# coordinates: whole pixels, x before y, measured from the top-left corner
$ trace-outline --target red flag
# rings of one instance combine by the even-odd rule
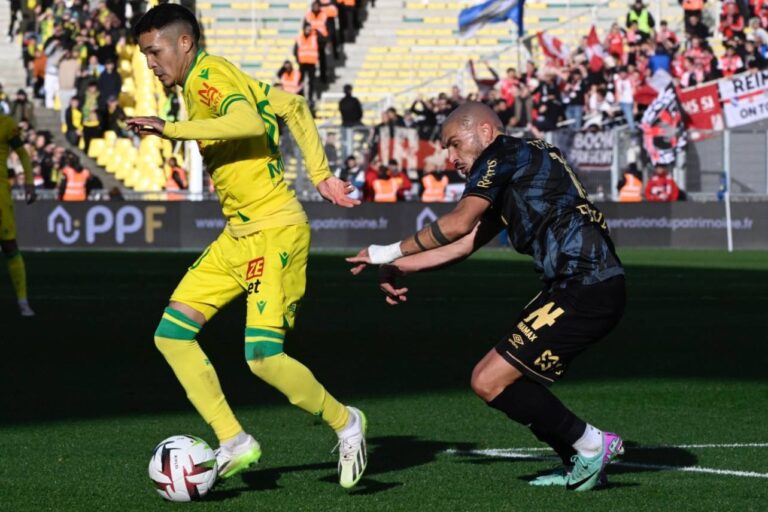
[[[592,72],[598,72],[603,68],[604,62],[604,50],[599,40],[595,26],[593,25],[588,36],[586,52],[589,59],[589,67]]]
[[[537,32],[537,38],[541,49],[544,54],[551,59],[558,61],[562,65],[567,61],[570,53],[568,46],[556,37],[544,32]]]

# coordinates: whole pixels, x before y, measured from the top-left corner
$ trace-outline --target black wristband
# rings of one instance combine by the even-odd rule
[[[414,237],[415,242],[419,248],[423,251],[427,251],[428,250],[419,239],[419,235],[417,232]]]
[[[436,221],[429,225],[431,230],[432,235],[437,242],[441,245],[447,245],[451,243],[445,236],[440,229],[437,221]]]

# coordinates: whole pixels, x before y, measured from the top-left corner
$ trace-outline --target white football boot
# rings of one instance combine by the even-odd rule
[[[338,435],[339,460],[338,464],[339,484],[345,488],[351,488],[359,482],[367,466],[367,449],[365,437],[367,429],[367,420],[364,414],[359,409],[352,407],[346,407],[350,415],[350,422]]]

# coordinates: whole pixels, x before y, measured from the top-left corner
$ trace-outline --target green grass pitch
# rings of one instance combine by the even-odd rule
[[[206,501],[184,505],[166,503],[154,492],[146,473],[153,445],[171,434],[191,433],[213,442],[213,434],[192,409],[169,368],[154,347],[152,336],[169,294],[195,255],[150,253],[26,253],[31,301],[39,316],[31,320],[17,318],[6,273],[0,269],[0,511],[246,510],[251,511],[471,511],[767,510],[768,504],[768,257],[766,252],[622,251],[627,270],[629,299],[624,321],[608,338],[581,356],[554,391],[581,416],[599,427],[621,433],[629,445],[623,463],[609,468],[610,488],[583,494],[529,487],[525,481],[555,464],[531,434],[473,396],[468,383],[473,364],[509,329],[520,309],[539,289],[530,261],[506,252],[485,252],[451,269],[410,277],[410,302],[395,308],[386,305],[377,289],[374,272],[352,279],[339,253],[314,253],[310,259],[308,289],[295,331],[287,338],[287,351],[307,364],[337,398],[365,409],[370,421],[368,472],[357,488],[347,492],[336,484],[334,434],[250,375],[242,357],[244,302],[237,301],[205,327],[199,339],[215,365],[229,398],[242,423],[261,441],[264,451],[261,465],[216,487]]]

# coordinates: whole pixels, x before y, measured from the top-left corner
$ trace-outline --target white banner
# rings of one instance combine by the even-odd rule
[[[720,97],[723,103],[722,109],[725,115],[727,127],[735,127],[759,121],[768,118],[768,70],[759,72],[742,74],[726,79],[721,79],[718,83]]]

